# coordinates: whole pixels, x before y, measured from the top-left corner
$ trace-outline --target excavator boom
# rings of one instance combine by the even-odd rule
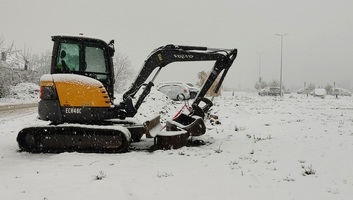
[[[134,116],[142,102],[149,93],[152,86],[154,86],[153,81],[156,77],[161,69],[167,65],[174,62],[182,62],[205,61],[215,61],[212,71],[192,104],[193,110],[193,114],[203,116],[203,113],[207,112],[212,105],[209,105],[211,102],[204,98],[207,92],[215,81],[220,73],[223,71],[221,78],[214,92],[218,92],[219,89],[229,69],[237,56],[237,49],[221,49],[202,47],[170,45],[166,45],[155,50],[149,55],[135,80],[127,92],[125,92],[123,96],[124,101],[128,101],[129,98],[133,98],[145,82],[156,68],[159,68],[152,80],[147,84],[134,107],[127,110],[127,116]],[[200,102],[203,102],[207,104],[207,110],[199,107]],[[204,111],[200,113],[200,109]]]

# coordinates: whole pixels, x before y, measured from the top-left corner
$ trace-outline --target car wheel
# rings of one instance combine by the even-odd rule
[[[185,100],[185,96],[182,94],[178,94],[177,96],[177,100],[181,101]]]
[[[190,92],[190,99],[194,99],[196,97],[197,93],[193,92]]]

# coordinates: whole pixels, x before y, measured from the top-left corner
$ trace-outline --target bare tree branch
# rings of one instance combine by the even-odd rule
[[[131,63],[129,57],[119,52],[116,52],[115,56],[113,57],[115,76],[115,88],[116,88],[118,92],[122,92],[127,84],[131,79],[134,73],[134,71],[131,65]]]

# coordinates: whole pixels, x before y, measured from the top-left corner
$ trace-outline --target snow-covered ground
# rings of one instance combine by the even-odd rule
[[[254,93],[238,93],[224,92],[223,96],[215,99],[215,105],[212,109],[212,114],[218,115],[221,124],[213,125],[206,120],[207,133],[197,138],[204,141],[206,145],[195,147],[185,147],[173,150],[141,151],[133,151],[122,154],[94,154],[72,153],[50,154],[33,154],[17,151],[16,135],[21,128],[42,122],[36,119],[36,108],[28,109],[10,114],[0,113],[0,191],[1,199],[42,199],[51,200],[74,199],[196,199],[209,200],[220,199],[311,199],[350,199],[353,195],[353,162],[351,153],[353,149],[353,97],[341,97],[337,99],[329,95],[324,99],[294,94],[286,96],[282,99],[278,97],[260,97]],[[142,105],[136,117],[142,121],[161,113],[163,119],[172,117],[183,105],[169,100],[154,90]],[[143,138],[142,143],[152,143],[149,139]]]
[[[38,102],[39,98],[39,86],[33,83],[20,83],[15,86],[11,86],[10,89],[10,93],[8,97],[6,98],[0,98],[0,106],[9,105],[25,104]]]

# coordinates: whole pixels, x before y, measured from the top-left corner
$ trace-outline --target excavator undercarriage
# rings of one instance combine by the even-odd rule
[[[228,71],[237,55],[237,49],[213,49],[202,47],[167,45],[154,50],[148,57],[131,87],[124,93],[122,101],[118,105],[114,105],[114,85],[115,79],[112,58],[115,52],[113,40],[108,44],[99,39],[77,36],[53,36],[52,39],[54,43],[51,67],[51,73],[42,76],[40,82],[40,101],[38,107],[39,119],[51,122],[45,126],[33,126],[22,129],[17,136],[17,141],[21,150],[29,152],[35,152],[54,153],[70,151],[108,153],[120,153],[128,151],[131,142],[138,142],[144,134],[148,137],[154,137],[155,147],[160,148],[178,148],[186,145],[187,137],[203,135],[207,130],[203,119],[213,103],[204,96],[221,73],[220,80],[214,91],[218,91]],[[162,132],[159,116],[143,123],[138,122],[134,118],[142,104],[154,85],[154,81],[162,68],[173,62],[191,62],[193,61],[215,61],[212,71],[191,105],[191,110],[189,114],[182,113],[174,119],[168,120],[166,124],[166,130]],[[156,71],[150,82],[145,83],[154,70]],[[142,89],[138,98],[134,96]]]

